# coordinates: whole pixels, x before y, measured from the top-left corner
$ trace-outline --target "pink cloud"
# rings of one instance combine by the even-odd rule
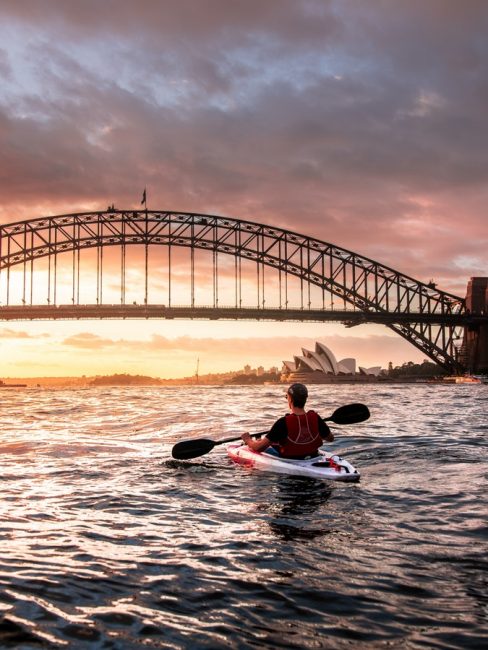
[[[103,209],[114,201],[117,207],[140,207],[141,188],[148,186],[148,207],[223,214],[281,226],[348,248],[423,281],[435,280],[440,288],[463,294],[470,275],[486,275],[488,242],[485,221],[488,173],[487,75],[488,45],[484,36],[488,23],[486,4],[472,1],[461,8],[458,2],[405,3],[391,8],[380,2],[344,3],[251,0],[243,4],[217,0],[199,4],[187,0],[164,3],[147,1],[141,6],[129,1],[97,3],[19,2],[4,3],[2,10],[23,49],[9,45],[8,34],[3,40],[0,69],[10,83],[0,95],[0,221],[89,209]],[[35,29],[37,39],[20,38]]]
[[[293,359],[293,355],[300,355],[302,347],[313,349],[316,339],[306,337],[290,336],[215,339],[210,337],[198,338],[187,336],[172,338],[161,336],[156,334],[145,340],[123,339],[110,339],[89,333],[80,333],[64,339],[63,345],[92,352],[100,352],[104,354],[116,354],[118,358],[129,358],[134,354],[151,356],[166,353],[175,355],[175,358],[184,358],[189,354],[204,357],[210,366],[224,362],[234,364],[232,369],[237,369],[244,363],[275,365],[281,367],[281,362],[286,359]],[[383,335],[355,336],[331,335],[321,340],[332,350],[338,359],[351,356],[357,357],[358,364],[367,365],[387,364],[391,359],[396,364],[406,359],[418,361],[424,358],[421,353],[406,342],[394,336]]]
[[[63,341],[63,344],[70,347],[93,350],[111,348],[121,343],[110,339],[104,338],[92,333],[84,332],[70,336]]]
[[[18,331],[7,328],[0,328],[0,339],[30,339],[49,338],[50,335],[45,333],[43,334],[39,334],[33,335],[28,332],[24,331]]]

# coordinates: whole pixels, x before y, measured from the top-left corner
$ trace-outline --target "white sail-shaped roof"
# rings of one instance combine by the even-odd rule
[[[294,361],[283,361],[284,369],[290,372],[292,372],[296,370],[296,365]]]
[[[283,371],[285,374],[302,373],[312,373],[348,376],[359,374],[366,376],[373,376],[378,377],[382,370],[380,366],[376,366],[368,368],[362,367],[357,368],[356,362],[356,358],[345,358],[338,361],[332,351],[323,343],[316,341],[314,351],[302,347],[302,355],[294,356],[294,361],[283,361]]]
[[[294,356],[296,366],[297,370],[313,371],[317,370],[316,363],[313,359],[308,358],[304,356]]]
[[[315,369],[322,372],[328,373],[333,371],[329,363],[324,363],[324,357],[319,355],[315,352],[302,348],[302,352],[304,357],[308,358],[310,365],[315,364]]]
[[[331,369],[325,372],[331,372],[334,374],[338,374],[337,362],[335,357],[331,350],[326,346],[322,343],[316,341],[316,353],[321,357],[324,368],[327,367]]]
[[[365,368],[360,366],[359,369],[361,374],[378,376],[380,374],[381,370],[381,366],[377,366],[368,368]]]
[[[338,361],[338,368],[339,372],[343,372],[345,374],[356,374],[356,360],[353,358],[346,358]]]

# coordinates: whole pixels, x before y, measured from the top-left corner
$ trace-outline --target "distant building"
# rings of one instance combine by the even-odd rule
[[[297,381],[307,383],[332,383],[338,381],[373,381],[381,374],[381,367],[377,366],[369,368],[359,367],[359,372],[356,371],[356,360],[352,358],[347,358],[337,361],[331,350],[322,343],[316,342],[314,351],[302,348],[302,355],[295,355],[293,361],[284,361],[281,376],[282,381],[290,382]]]

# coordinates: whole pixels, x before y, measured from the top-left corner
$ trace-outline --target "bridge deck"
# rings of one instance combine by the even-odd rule
[[[0,307],[0,321],[44,320],[155,319],[237,320],[289,321],[306,322],[340,322],[350,326],[366,323],[391,324],[401,324],[414,323],[462,325],[464,326],[488,323],[488,315],[472,314],[446,314],[406,312],[397,313],[365,312],[358,310],[287,309],[271,308],[233,307],[144,305],[134,304],[113,304],[95,305],[47,305],[43,306],[21,305]]]

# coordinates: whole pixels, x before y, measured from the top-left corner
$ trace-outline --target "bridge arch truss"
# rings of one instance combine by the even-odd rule
[[[207,250],[212,257],[213,317],[316,321],[339,320],[349,326],[370,322],[383,323],[440,365],[453,372],[464,370],[459,354],[459,343],[469,319],[463,298],[439,290],[431,283],[423,283],[375,261],[327,242],[286,230],[249,221],[205,214],[147,210],[127,211],[111,209],[105,212],[80,213],[40,218],[0,226],[0,317],[16,319],[19,312],[11,303],[11,273],[17,269],[23,277],[21,307],[25,318],[37,318],[33,302],[34,264],[43,257],[48,259],[46,304],[56,318],[57,296],[57,265],[59,256],[70,252],[72,259],[72,307],[80,318],[84,317],[84,307],[79,300],[81,251],[88,249],[97,249],[97,288],[96,307],[103,318],[103,250],[108,247],[120,247],[120,304],[126,304],[126,250],[128,246],[141,245],[144,251],[144,306],[149,310],[149,251],[160,246],[168,248],[168,297],[165,314],[171,318],[179,312],[172,306],[171,283],[171,251],[179,246],[190,250],[190,272],[191,298],[186,313],[193,317],[202,317],[202,311],[195,302],[195,288],[198,284],[198,275],[195,269],[195,250]],[[223,255],[232,260],[234,269],[234,305],[225,307],[219,305],[219,262]],[[252,309],[243,307],[242,261],[254,265],[256,276],[256,303]],[[271,268],[277,280],[273,289],[276,308],[266,308],[267,275]],[[296,309],[289,306],[289,278],[299,285],[299,304]],[[311,309],[311,289],[321,292],[323,304],[317,309]]]

